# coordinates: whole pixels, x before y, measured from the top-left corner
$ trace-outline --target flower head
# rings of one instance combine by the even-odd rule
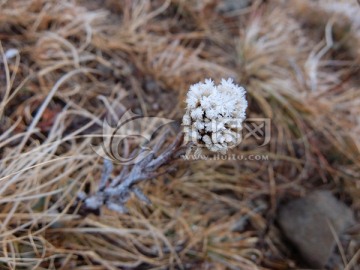
[[[186,140],[194,142],[198,145],[204,146],[210,150],[216,152],[226,153],[227,150],[236,146],[240,142],[241,136],[242,122],[246,119],[245,111],[247,107],[247,102],[245,96],[246,92],[244,88],[233,83],[232,79],[227,80],[223,79],[219,85],[215,85],[211,79],[207,79],[204,83],[200,82],[191,86],[187,95],[186,104],[187,102],[186,112],[183,118],[184,131]]]

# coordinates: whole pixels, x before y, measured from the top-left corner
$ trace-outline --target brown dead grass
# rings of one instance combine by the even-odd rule
[[[314,189],[330,189],[349,204],[357,214],[360,209],[360,139],[360,99],[359,72],[360,24],[351,13],[329,7],[331,1],[295,1],[291,5],[286,1],[255,1],[247,8],[225,14],[215,13],[218,1],[148,0],[127,1],[86,1],[0,0],[0,80],[1,86],[0,120],[0,213],[1,269],[280,269],[296,268],[294,260],[286,250],[273,220],[278,204],[290,197],[302,195]],[[122,215],[103,209],[101,216],[90,215],[84,218],[71,211],[77,190],[83,190],[87,182],[94,190],[100,177],[102,162],[90,146],[101,132],[102,121],[107,114],[130,108],[143,115],[162,116],[178,119],[182,116],[183,100],[189,85],[209,77],[218,80],[223,77],[233,77],[248,89],[249,117],[268,117],[272,119],[272,140],[268,146],[254,149],[252,141],[245,142],[233,153],[269,155],[269,161],[206,161],[178,162],[177,171],[142,184],[143,189],[154,205],[147,207],[135,200],[129,201],[129,215]],[[360,231],[355,229],[350,240],[344,246],[347,269],[358,269]],[[345,11],[358,8],[356,1],[342,1]],[[7,60],[5,55],[12,48],[19,49],[19,54]]]

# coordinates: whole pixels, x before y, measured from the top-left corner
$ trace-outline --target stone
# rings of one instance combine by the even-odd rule
[[[250,6],[252,2],[251,0],[222,0],[224,1],[220,1],[216,8],[216,11],[220,13],[226,13],[235,11],[240,10],[246,8]]]
[[[283,206],[279,210],[277,220],[285,236],[295,247],[299,252],[301,256],[310,267],[317,268],[323,268],[329,260],[334,250],[336,244],[334,231],[338,237],[347,228],[355,222],[353,212],[344,204],[335,198],[330,191],[316,191],[303,198],[294,200]]]

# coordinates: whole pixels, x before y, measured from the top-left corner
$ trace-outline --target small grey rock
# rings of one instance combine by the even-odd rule
[[[286,237],[293,243],[309,266],[316,268],[324,268],[333,252],[336,242],[331,227],[331,225],[338,236],[349,226],[354,223],[354,217],[353,213],[346,205],[339,201],[329,191],[316,191],[303,198],[294,200],[280,208],[277,220]]]
[[[242,9],[247,7],[251,5],[251,0],[222,0],[224,1],[220,1],[216,8],[216,11],[221,13],[225,13],[234,11]]]

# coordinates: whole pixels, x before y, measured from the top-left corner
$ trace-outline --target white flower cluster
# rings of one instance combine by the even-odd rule
[[[204,83],[200,82],[191,86],[186,99],[187,106],[185,115],[183,117],[183,123],[186,141],[194,142],[198,145],[202,145],[214,152],[226,153],[228,149],[232,148],[239,144],[241,139],[242,122],[246,119],[245,111],[247,107],[247,102],[245,96],[246,92],[244,88],[233,83],[232,79],[227,80],[223,79],[219,85],[215,85],[211,79],[207,79]]]

